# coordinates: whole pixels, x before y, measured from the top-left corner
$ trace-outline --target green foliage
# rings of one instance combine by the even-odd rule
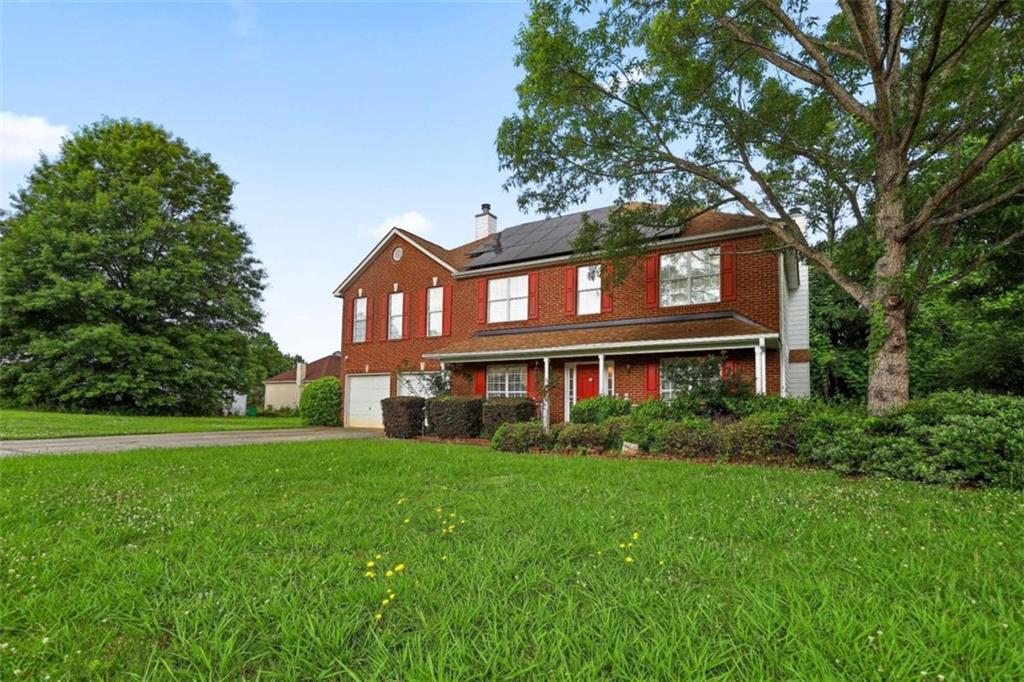
[[[442,438],[475,438],[480,436],[482,427],[482,413],[484,400],[478,397],[462,396],[442,396],[428,399],[426,403],[427,420],[432,434]]]
[[[601,423],[612,417],[629,415],[633,405],[628,399],[611,396],[601,396],[576,402],[570,409],[572,423]]]
[[[219,411],[231,392],[252,387],[247,372],[251,335],[257,332],[264,273],[251,253],[249,236],[231,217],[233,183],[207,155],[196,151],[155,124],[125,120],[106,120],[83,128],[63,142],[57,159],[42,158],[12,200],[12,209],[0,231],[0,391],[18,403],[81,411],[111,411],[156,414],[205,414]]]
[[[505,422],[497,428],[491,441],[492,448],[499,451],[521,453],[536,449],[542,449],[548,447],[552,442],[541,423],[536,421]]]
[[[1024,398],[987,395],[969,392],[949,392],[910,402],[905,409],[884,417],[866,417],[855,412],[840,410],[825,411],[807,418],[799,428],[801,457],[803,461],[847,473],[856,473],[951,485],[990,485],[1020,489],[1024,488],[1024,415]]]
[[[556,443],[559,448],[567,450],[576,450],[596,452],[615,448],[617,438],[607,424],[581,423],[567,423],[557,432]]]
[[[678,421],[670,421],[652,422],[649,426],[650,440],[648,446],[649,451],[661,454],[689,457],[707,457],[716,455],[715,427],[710,421],[697,418],[689,418]]]
[[[308,383],[304,388],[300,397],[299,408],[301,418],[304,424],[322,426],[338,426],[341,407],[341,388],[339,380],[335,377],[325,377]]]
[[[493,398],[485,401],[482,410],[482,437],[489,438],[494,435],[500,425],[505,423],[524,422],[531,421],[537,417],[537,404],[530,398]]]
[[[398,396],[382,399],[382,418],[386,437],[408,439],[421,435],[423,430],[425,411],[425,401],[422,397],[410,396]]]
[[[741,461],[766,462],[795,456],[799,445],[799,435],[798,428],[803,416],[797,413],[773,412],[764,412],[751,415],[740,420],[717,424],[715,436],[717,456],[722,459]]]
[[[707,416],[714,417],[731,414],[735,411],[737,405],[750,398],[754,393],[750,385],[739,372],[722,377],[721,364],[724,360],[724,356],[701,356],[693,358],[681,358],[663,363],[662,370],[665,380],[678,387],[675,396],[670,403],[673,414],[678,417],[689,416]]]
[[[635,405],[629,415],[636,421],[640,422],[669,419],[674,416],[671,407],[663,401],[656,399],[650,399]]]

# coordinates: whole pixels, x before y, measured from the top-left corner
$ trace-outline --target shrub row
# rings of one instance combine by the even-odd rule
[[[634,443],[643,451],[680,457],[712,457],[727,461],[794,462],[829,468],[841,473],[884,476],[899,479],[951,485],[998,486],[1024,490],[1024,398],[952,391],[913,401],[904,409],[885,417],[868,417],[860,408],[827,404],[820,401],[761,397],[736,406],[735,417],[712,420],[706,417],[679,416],[674,406],[652,401],[635,406],[627,416],[615,416],[618,405],[607,399],[572,412],[594,420],[553,426],[546,435],[538,423],[508,424],[498,429],[491,444],[497,449],[515,452],[542,449],[584,451],[619,450],[624,441]]]
[[[535,418],[537,410],[535,402],[526,398],[494,399],[486,401],[480,397],[470,396],[444,396],[428,399],[409,397],[395,397],[382,400],[382,409],[385,433],[390,438],[412,438],[427,432],[438,437],[452,439],[463,438],[492,437],[501,424],[527,421]]]

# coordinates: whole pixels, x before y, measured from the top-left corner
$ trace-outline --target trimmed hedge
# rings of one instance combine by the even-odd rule
[[[520,453],[527,452],[532,449],[542,449],[547,447],[552,443],[549,435],[544,431],[543,424],[537,421],[518,422],[501,424],[496,430],[491,442],[492,448],[499,451]]]
[[[442,396],[426,400],[426,408],[427,420],[430,425],[431,433],[441,438],[475,438],[481,436],[483,399],[478,397],[458,396]]]
[[[570,408],[571,423],[582,423],[599,424],[612,417],[629,415],[633,404],[627,399],[610,396],[603,396],[577,402]]]
[[[398,396],[381,400],[385,436],[392,438],[408,439],[421,435],[423,430],[425,401],[423,397],[407,396]]]
[[[559,431],[557,437],[557,444],[561,449],[599,451],[615,448],[615,438],[607,424],[574,423],[567,423]]]
[[[302,423],[306,425],[329,426],[338,426],[341,407],[341,388],[340,381],[335,377],[326,377],[310,382],[303,390],[300,398],[299,409]]]
[[[707,457],[716,455],[717,437],[717,425],[703,419],[689,418],[679,421],[664,421],[652,423],[649,429],[649,447],[651,451],[668,455],[688,457]]]
[[[482,437],[491,438],[502,424],[508,423],[527,422],[535,419],[537,415],[537,404],[530,398],[494,398],[484,402],[482,410]]]

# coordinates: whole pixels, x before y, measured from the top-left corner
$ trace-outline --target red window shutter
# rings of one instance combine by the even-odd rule
[[[343,344],[352,342],[354,325],[353,323],[356,305],[356,299],[345,300],[344,320],[343,325],[342,338]]]
[[[565,268],[565,315],[572,316],[576,314],[576,284],[577,270],[575,266]]]
[[[487,289],[488,283],[486,279],[478,281],[477,292],[477,322],[483,324],[487,323]]]
[[[738,370],[738,365],[736,360],[732,358],[728,358],[722,363],[721,370],[721,375],[723,379],[727,379],[737,374]]]
[[[445,285],[443,291],[442,331],[442,336],[449,336],[451,333],[452,311],[452,285]]]
[[[659,303],[659,274],[660,267],[658,254],[653,253],[646,256],[644,265],[645,275],[645,303],[646,307],[651,308],[658,307]]]
[[[484,396],[486,393],[486,371],[485,367],[479,367],[474,369],[474,391],[475,395]]]
[[[538,400],[538,396],[536,384],[536,372],[534,367],[527,365],[527,396],[534,400]]]
[[[602,266],[601,279],[602,284],[601,307],[601,313],[613,312],[613,296],[612,292],[613,274],[612,264],[608,263]]]
[[[647,361],[646,374],[645,390],[647,398],[660,398],[660,361],[656,359],[652,359]]]
[[[366,298],[366,325],[365,338],[368,343],[373,340],[373,328],[374,322],[372,304],[372,298],[368,296]]]
[[[406,339],[410,337],[411,316],[411,297],[407,291],[403,296],[402,338]]]
[[[736,248],[735,244],[722,244],[720,250],[720,299],[723,301],[735,301],[737,296],[736,273]]]
[[[534,272],[528,274],[528,319],[538,319],[539,315],[539,273]]]
[[[427,289],[420,289],[417,294],[416,322],[415,333],[416,337],[421,338],[426,335],[427,318],[428,314],[427,301]]]
[[[389,327],[390,305],[390,295],[384,295],[382,301],[380,319],[381,331],[380,340],[389,340]]]

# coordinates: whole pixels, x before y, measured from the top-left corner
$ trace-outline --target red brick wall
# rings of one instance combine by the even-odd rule
[[[625,281],[612,289],[613,307],[611,312],[582,316],[566,316],[565,310],[565,264],[542,267],[525,267],[520,271],[491,275],[497,277],[534,272],[539,273],[539,317],[533,320],[483,325],[477,323],[477,288],[482,276],[456,280],[447,269],[396,234],[373,260],[343,291],[345,314],[349,316],[360,288],[372,301],[373,340],[365,343],[351,343],[349,338],[343,338],[342,381],[346,374],[392,372],[392,395],[397,393],[395,373],[400,370],[417,371],[438,369],[439,363],[425,359],[421,356],[470,337],[479,329],[516,328],[531,326],[729,310],[737,312],[770,329],[777,330],[779,325],[778,262],[776,253],[763,251],[761,234],[727,240],[736,247],[737,270],[737,293],[735,301],[664,308],[645,306],[645,282],[642,262],[632,268]],[[452,320],[450,336],[415,338],[416,319],[424,313],[419,307],[419,291],[433,285],[434,276],[438,285],[452,285]],[[382,307],[395,285],[409,297],[410,335],[402,340],[386,340],[381,333]],[[635,395],[634,382],[643,381],[641,361],[630,362],[630,356],[615,356],[616,362],[632,369],[617,371],[617,393]],[[776,394],[779,389],[778,353],[768,351],[768,391]],[[561,420],[562,398],[560,393],[553,396],[552,418]],[[472,392],[472,383],[456,377],[457,390],[461,393]],[[403,258],[397,263],[391,258],[394,247],[403,246]],[[658,251],[663,252],[708,247],[705,243]],[[749,376],[753,377],[753,353],[744,351],[750,357],[740,363],[749,362]],[[561,374],[564,361],[552,361],[552,371]]]

